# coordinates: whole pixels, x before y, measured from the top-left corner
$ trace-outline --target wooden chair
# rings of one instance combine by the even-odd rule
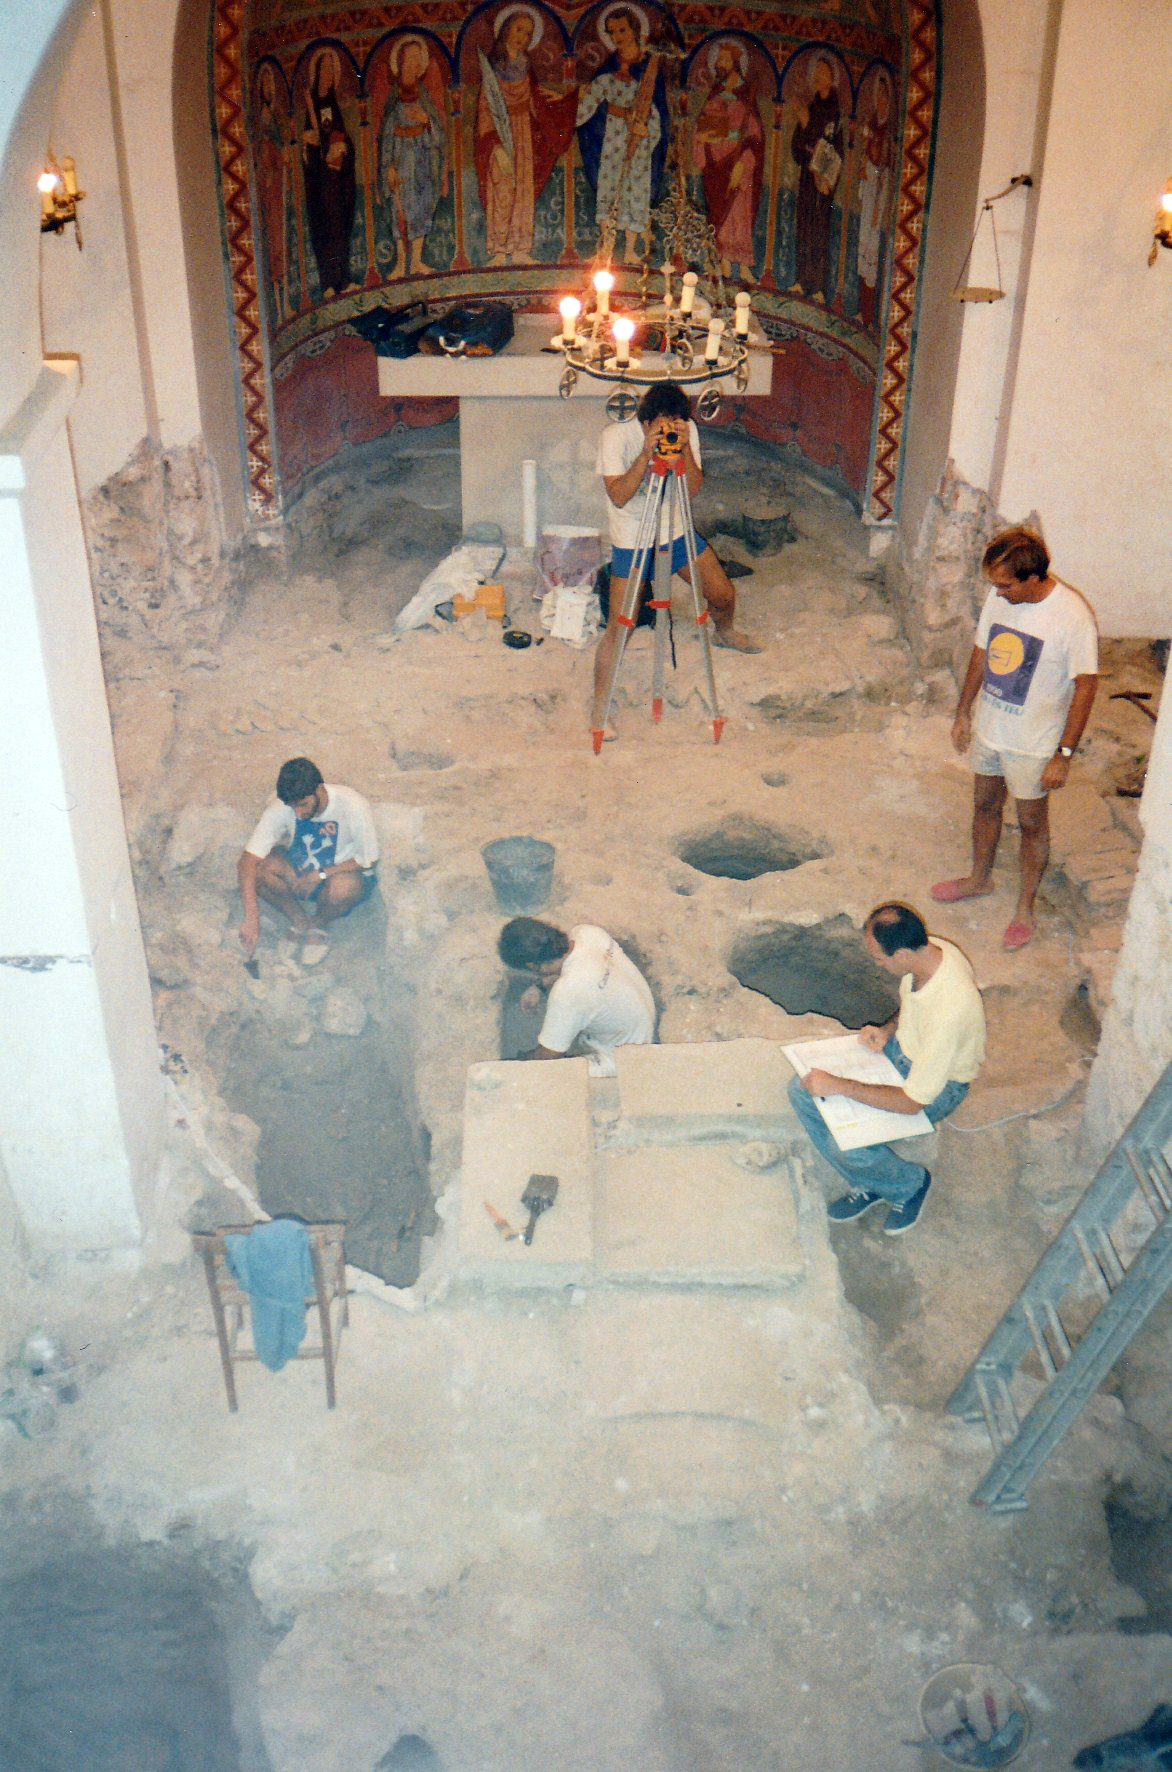
[[[306,1226],[315,1285],[313,1293],[306,1300],[307,1307],[316,1306],[320,1325],[320,1345],[303,1345],[293,1359],[322,1359],[324,1366],[328,1409],[335,1408],[335,1370],[342,1329],[348,1324],[348,1299],[345,1275],[344,1223],[325,1223]],[[250,1300],[233,1275],[226,1260],[225,1239],[231,1235],[248,1234],[253,1225],[226,1226],[214,1232],[192,1234],[193,1247],[201,1255],[208,1284],[230,1411],[237,1412],[238,1407],[233,1367],[236,1361],[258,1361],[258,1355],[250,1349],[239,1349],[238,1342]],[[339,1306],[335,1322],[334,1305]]]

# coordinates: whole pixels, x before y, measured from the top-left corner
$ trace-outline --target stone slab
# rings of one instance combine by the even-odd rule
[[[588,1067],[585,1059],[558,1061],[480,1063],[470,1067],[466,1086],[458,1238],[460,1275],[504,1286],[545,1286],[588,1277],[593,1261],[593,1167]],[[519,1238],[506,1242],[484,1207],[486,1199],[516,1228],[523,1229],[527,1217],[519,1203],[531,1173],[556,1174],[560,1183],[554,1207],[539,1219],[529,1248]]]
[[[765,1171],[746,1170],[733,1161],[735,1144],[610,1149],[602,1158],[596,1217],[595,1258],[600,1278],[656,1282],[786,1286],[801,1277],[806,1267],[797,1236],[796,1211],[788,1170],[784,1164]]]
[[[624,1047],[616,1053],[622,1118],[628,1122],[677,1120],[694,1124],[698,1117],[727,1119],[735,1124],[752,1119],[781,1120],[785,1127],[793,1122],[786,1101],[786,1088],[794,1073],[778,1042],[754,1038],[721,1042],[708,1042],[670,1046]]]

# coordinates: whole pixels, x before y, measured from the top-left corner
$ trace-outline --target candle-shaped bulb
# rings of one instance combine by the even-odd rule
[[[671,276],[672,268],[670,258],[664,260],[665,261],[662,267],[662,272],[664,279],[664,294],[666,302],[670,302],[672,293]]]
[[[725,323],[722,319],[713,318],[710,322],[707,335],[705,350],[705,360],[710,363],[716,362],[719,356],[721,337],[725,329]]]
[[[698,282],[698,275],[694,272],[689,271],[683,275],[680,303],[680,313],[686,317],[692,313]]]
[[[616,343],[616,361],[619,367],[628,366],[630,359],[630,343],[635,331],[635,324],[629,318],[621,316],[615,319],[612,328]]]
[[[559,304],[559,309],[562,319],[562,340],[564,344],[571,345],[575,342],[576,334],[576,321],[581,309],[581,304],[577,299],[571,296],[563,297]]]
[[[78,193],[78,188],[76,176],[75,162],[72,156],[64,156],[62,163],[62,171],[65,189],[68,196],[76,197]]]
[[[1161,207],[1166,214],[1172,212],[1172,188],[1170,188],[1163,193],[1161,200]]]
[[[49,171],[45,171],[38,177],[37,187],[41,195],[41,206],[43,215],[48,215],[52,213],[54,205],[54,192],[58,182],[55,174]]]
[[[741,339],[747,339],[749,330],[749,320],[751,297],[747,292],[742,291],[735,297],[735,314],[734,325],[735,335]]]
[[[605,318],[609,315],[609,298],[615,282],[614,274],[605,270],[600,270],[593,276],[593,284],[596,294],[597,311],[600,317]]]

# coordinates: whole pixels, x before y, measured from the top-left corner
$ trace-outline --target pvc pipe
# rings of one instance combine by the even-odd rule
[[[528,459],[521,462],[522,544],[527,550],[536,548],[537,524],[537,461]]]

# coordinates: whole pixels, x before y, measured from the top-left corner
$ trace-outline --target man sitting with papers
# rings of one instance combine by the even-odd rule
[[[857,1219],[882,1201],[891,1206],[882,1230],[898,1236],[917,1223],[931,1184],[931,1173],[880,1142],[843,1150],[816,1098],[843,1098],[889,1115],[910,1117],[923,1115],[933,1127],[963,1101],[985,1058],[985,1019],[982,1001],[971,967],[959,949],[940,937],[930,937],[922,920],[910,906],[892,902],[875,908],[865,922],[863,939],[870,957],[884,970],[900,978],[900,1008],[887,1027],[864,1027],[857,1038],[867,1053],[884,1055],[901,1081],[863,1081],[806,1065],[814,1045],[790,1050],[791,1059],[803,1073],[789,1084],[789,1100],[816,1148],[849,1184],[849,1192],[828,1204],[828,1218],[837,1224]]]

